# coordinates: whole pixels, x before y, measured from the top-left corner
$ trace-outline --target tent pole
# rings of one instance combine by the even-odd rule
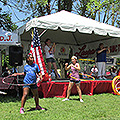
[[[2,58],[1,49],[0,52],[0,77],[2,74]]]
[[[72,33],[73,37],[74,37],[75,41],[79,47],[78,41],[77,43],[76,35],[75,37],[74,33]]]
[[[48,30],[46,28],[45,31],[44,29],[42,33],[40,33],[39,38],[43,36],[42,35]]]

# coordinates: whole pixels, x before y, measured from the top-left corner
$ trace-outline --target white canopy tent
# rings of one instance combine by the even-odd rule
[[[26,23],[25,25],[18,29],[19,39],[21,41],[25,43],[26,41],[26,43],[31,41],[31,32],[32,28],[37,27],[39,31],[39,33],[40,35],[43,31],[44,33],[41,37],[41,42],[44,42],[46,38],[50,38],[52,42],[53,42],[57,43],[58,47],[56,48],[60,48],[63,46],[59,47],[59,45],[72,46],[73,46],[73,49],[80,46],[89,44],[90,46],[86,47],[86,51],[85,52],[90,49],[92,49],[98,47],[98,43],[102,41],[106,43],[106,45],[109,45],[110,42],[113,46],[113,42],[111,41],[116,41],[116,39],[118,43],[116,44],[120,44],[119,40],[120,36],[120,29],[110,25],[98,22],[94,20],[78,15],[63,10],[63,11],[49,15],[40,17],[39,18],[35,18]],[[114,54],[118,54],[120,52],[118,51]],[[77,50],[80,49],[79,47]],[[65,56],[67,56],[66,53]]]

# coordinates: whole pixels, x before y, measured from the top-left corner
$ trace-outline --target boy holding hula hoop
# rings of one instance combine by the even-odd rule
[[[65,64],[65,70],[69,70],[70,68],[72,71],[72,76],[76,78],[76,79],[71,78],[69,84],[67,92],[67,97],[61,101],[68,101],[69,99],[69,95],[70,97],[71,90],[75,82],[76,84],[77,90],[80,98],[80,102],[83,102],[82,97],[82,95],[80,87],[80,81],[79,78],[80,80],[79,75],[80,66],[78,62],[77,64],[77,57],[76,56],[72,56],[71,60],[72,58],[72,62],[68,67],[68,63]]]
[[[33,58],[32,54],[28,54],[26,60],[27,63],[29,63],[25,65],[24,68],[24,73],[17,73],[13,74],[14,76],[17,75],[25,74],[24,80],[22,81],[26,84],[29,84],[36,83],[36,75],[37,73],[40,77],[40,79],[43,79],[39,69],[38,65],[33,63],[34,62],[34,58]],[[36,108],[34,109],[39,110],[46,110],[40,106],[39,105],[39,98],[37,84],[33,84],[35,85],[29,85],[23,86],[23,95],[21,100],[21,104],[20,113],[23,114],[24,114],[24,106],[27,98],[28,92],[29,94],[29,90],[30,88],[32,92],[34,97],[35,97],[35,100]]]

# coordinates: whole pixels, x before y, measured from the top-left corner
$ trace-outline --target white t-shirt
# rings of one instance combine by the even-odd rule
[[[54,58],[53,49],[50,53],[49,51],[51,47],[52,46],[49,46],[45,45],[45,49],[43,50],[45,50],[45,54],[46,58]]]
[[[98,72],[98,69],[97,68],[93,68],[92,67],[91,72],[96,73]]]

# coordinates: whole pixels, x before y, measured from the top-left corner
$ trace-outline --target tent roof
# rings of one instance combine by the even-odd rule
[[[58,12],[50,15],[44,16],[37,18],[35,18],[26,23],[26,25],[22,26],[18,31],[21,36],[21,39],[24,40],[31,40],[30,31],[30,29],[35,27],[39,28],[39,32],[41,33],[44,29],[47,29],[47,32],[42,36],[41,41],[46,41],[44,40],[48,37],[51,38],[53,42],[56,42],[64,44],[71,44],[78,45],[87,43],[91,42],[102,41],[100,40],[110,39],[114,37],[120,37],[120,28],[117,28],[113,26],[107,24],[101,23],[91,19],[78,15],[63,10],[63,11]],[[26,30],[26,32],[23,31]]]
[[[64,11],[60,11],[60,12],[45,16],[37,18],[35,18],[29,21],[26,25],[26,31],[30,30],[32,27],[36,27],[40,28],[49,29],[57,30],[58,28],[59,27],[60,27],[62,31],[69,31],[74,32],[78,29],[79,32],[83,33],[87,33],[91,34],[94,31],[95,34],[102,35],[106,35],[108,34],[109,36],[120,37],[120,29],[110,25],[98,22],[89,18],[84,17],[79,15],[77,15],[73,13],[68,12],[63,10]]]

